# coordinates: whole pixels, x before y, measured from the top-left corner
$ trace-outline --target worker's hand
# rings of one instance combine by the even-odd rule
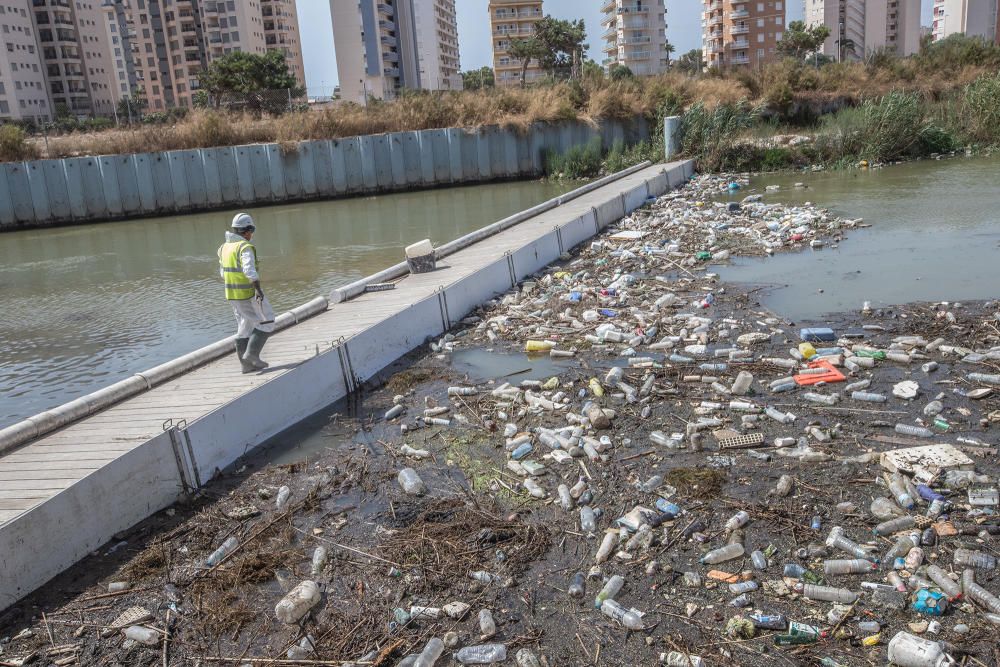
[[[258,302],[263,302],[264,298],[264,294],[262,290],[258,285],[256,288],[256,295],[255,297]]]

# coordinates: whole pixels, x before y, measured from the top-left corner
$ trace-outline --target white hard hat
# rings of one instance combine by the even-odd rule
[[[232,225],[232,229],[243,230],[249,228],[255,228],[255,224],[253,219],[248,213],[239,213],[233,218]]]

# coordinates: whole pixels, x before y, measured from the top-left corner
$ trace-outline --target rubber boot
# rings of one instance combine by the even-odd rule
[[[257,369],[251,364],[243,359],[243,357],[247,350],[250,338],[236,338],[235,342],[238,359],[240,360],[242,371],[244,373],[249,373]]]
[[[255,328],[250,336],[248,345],[245,353],[242,358],[243,362],[252,368],[248,371],[243,372],[250,372],[264,369],[268,367],[268,364],[260,359],[260,353],[265,343],[270,335]]]

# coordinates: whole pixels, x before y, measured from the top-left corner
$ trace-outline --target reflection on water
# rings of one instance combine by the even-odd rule
[[[232,312],[223,299],[215,254],[234,212],[213,213],[0,234],[0,427],[16,421],[233,333]],[[287,310],[333,288],[401,261],[403,247],[424,238],[442,243],[569,190],[576,184],[525,182],[474,186],[249,210],[258,222],[257,244],[264,286],[277,310]]]
[[[762,192],[766,184],[781,184],[780,192],[765,194],[765,202],[796,204],[811,201],[847,218],[863,218],[874,226],[869,229],[848,232],[848,238],[836,248],[785,254],[766,259],[738,260],[732,267],[717,267],[725,280],[778,286],[763,295],[762,303],[778,314],[797,320],[821,318],[824,314],[860,309],[865,299],[877,306],[923,301],[996,298],[1000,271],[997,253],[1000,236],[1000,209],[997,205],[996,183],[1000,177],[1000,159],[959,159],[917,162],[871,171],[851,171],[759,177],[752,182],[752,190]],[[793,189],[794,182],[806,182],[808,189]]]

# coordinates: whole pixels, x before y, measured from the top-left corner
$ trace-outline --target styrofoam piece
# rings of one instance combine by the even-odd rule
[[[881,453],[880,464],[891,472],[897,472],[914,473],[919,469],[940,471],[950,469],[973,470],[975,466],[974,461],[962,452],[950,444],[937,444],[932,445],[893,450]]]

